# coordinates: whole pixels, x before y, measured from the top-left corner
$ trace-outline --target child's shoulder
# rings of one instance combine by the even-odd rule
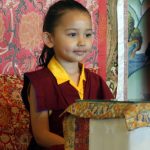
[[[39,76],[44,74],[45,76],[48,72],[48,69],[46,68],[43,68],[36,70],[24,73],[24,74],[28,76],[28,75],[31,76],[38,75]]]
[[[49,68],[44,68],[34,71],[28,72],[24,74],[24,82],[30,84],[28,83],[33,83],[31,84],[35,85],[35,87],[40,85],[40,87],[46,87],[44,86],[48,84],[51,85],[55,82],[55,79],[52,74],[48,69]]]
[[[94,78],[94,77],[97,78],[101,78],[101,76],[94,71],[94,70],[89,68],[85,68],[85,72],[86,76],[88,76]]]
[[[86,80],[92,83],[98,84],[102,82],[103,82],[103,80],[101,76],[97,73],[90,69],[86,68],[85,69]]]
[[[42,68],[34,71],[28,72],[27,72],[24,74],[25,76],[30,77],[35,77],[41,79],[40,77],[45,77],[49,75],[50,71],[46,68]]]

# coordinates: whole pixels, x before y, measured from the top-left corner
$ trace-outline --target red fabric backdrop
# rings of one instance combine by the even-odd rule
[[[25,0],[27,1],[21,0],[13,0],[15,1],[7,0],[2,0],[0,3],[0,73],[5,74],[14,74],[21,75],[25,72],[34,70],[37,65],[38,58],[41,52],[43,43],[42,42],[41,34],[42,30],[42,24],[43,18],[49,6],[57,0],[31,0],[33,1]],[[84,60],[85,66],[90,68],[94,68],[102,75],[105,80],[106,78],[106,28],[107,28],[106,24],[107,19],[106,14],[106,0],[77,0],[80,2],[90,10],[92,16],[94,32],[95,34],[92,53]]]

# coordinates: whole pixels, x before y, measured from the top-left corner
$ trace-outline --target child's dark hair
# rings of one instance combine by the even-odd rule
[[[55,3],[51,6],[50,7],[45,17],[43,27],[43,32],[48,32],[53,34],[54,29],[57,24],[59,20],[67,10],[77,10],[85,12],[89,14],[90,15],[89,11],[81,4],[79,2],[72,0],[61,0]],[[50,60],[53,56],[54,55],[54,51],[53,48],[50,48],[45,45],[44,46],[42,52],[39,59],[39,66],[47,67],[48,64]]]

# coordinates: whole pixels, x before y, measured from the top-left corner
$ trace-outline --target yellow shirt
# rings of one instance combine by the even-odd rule
[[[80,79],[78,85],[75,84],[71,79],[68,74],[65,70],[59,63],[55,58],[56,57],[52,57],[52,58],[49,63],[48,66],[48,68],[52,73],[55,77],[57,81],[57,83],[58,85],[63,83],[67,81],[69,81],[69,82],[78,92],[81,100],[82,99],[83,99],[84,92],[83,81],[84,80],[86,80],[84,69],[84,65],[82,63],[82,68],[80,76]]]

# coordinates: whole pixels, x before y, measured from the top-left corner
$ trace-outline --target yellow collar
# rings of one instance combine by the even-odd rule
[[[80,98],[84,99],[83,98],[83,94],[84,92],[83,85],[83,80],[86,80],[84,68],[84,66],[82,63],[82,67],[79,83],[77,87],[74,82],[71,79],[65,70],[59,63],[55,58],[56,57],[52,57],[52,58],[49,63],[48,66],[48,68],[52,73],[55,77],[57,81],[58,85],[63,83],[69,81],[69,82],[78,92],[80,96]]]
[[[67,81],[70,81],[71,80],[69,76],[65,70],[64,69],[55,58],[56,57],[52,57],[52,58],[49,63],[48,66],[48,68],[52,73],[55,77],[57,81],[58,84],[61,84]],[[86,80],[84,69],[84,65],[82,63],[82,68],[80,78],[80,80]]]

